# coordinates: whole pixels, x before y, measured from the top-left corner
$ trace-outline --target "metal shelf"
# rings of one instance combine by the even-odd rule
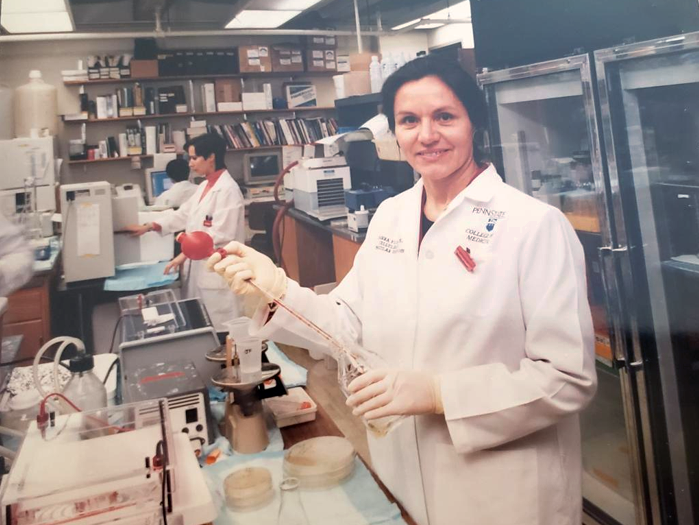
[[[114,79],[84,80],[70,80],[64,81],[64,85],[68,86],[73,85],[92,85],[113,84],[133,82],[160,82],[177,81],[200,80],[214,79],[237,78],[267,78],[300,77],[325,77],[337,75],[337,71],[310,72],[306,71],[302,72],[257,72],[221,74],[201,75],[172,76],[162,77],[137,77]]]
[[[178,117],[214,116],[223,115],[239,115],[265,113],[275,113],[273,114],[283,113],[321,111],[332,111],[336,109],[331,106],[317,106],[315,107],[303,107],[284,109],[251,110],[233,111],[209,112],[196,112],[178,113],[158,114],[134,116],[116,117],[104,119],[62,120],[66,125],[75,124],[90,124],[129,121],[148,119],[154,119]]]

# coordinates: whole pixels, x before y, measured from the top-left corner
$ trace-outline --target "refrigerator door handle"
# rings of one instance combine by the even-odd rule
[[[610,246],[598,247],[598,252],[601,270],[602,281],[607,299],[607,311],[608,323],[611,330],[612,350],[613,366],[618,369],[630,366],[629,360],[626,354],[627,342],[627,334],[623,327],[622,315],[623,306],[616,269],[616,257],[628,253],[628,247],[614,248]],[[634,368],[641,363],[633,363]]]

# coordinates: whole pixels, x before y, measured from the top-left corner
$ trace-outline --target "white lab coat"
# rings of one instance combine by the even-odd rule
[[[181,207],[197,190],[197,185],[194,184],[187,180],[175,183],[171,188],[165,191],[156,198],[154,205],[159,206],[166,206],[176,208]]]
[[[8,220],[4,215],[0,212],[0,296],[6,296],[20,288],[30,280],[33,274],[34,251],[30,244],[24,237],[20,228]]]
[[[588,404],[596,389],[593,328],[587,297],[583,250],[574,231],[562,213],[504,184],[491,165],[453,200],[424,237],[418,253],[422,183],[380,205],[350,272],[329,296],[318,296],[290,281],[285,298],[287,303],[333,334],[356,339],[364,348],[381,354],[394,368],[427,370],[439,375],[445,414],[411,417],[383,439],[368,435],[373,466],[384,483],[420,525],[579,525],[581,521],[581,449],[578,412]],[[254,324],[262,336],[298,344],[300,335],[311,341],[311,348],[321,344],[321,340],[280,308],[265,326],[266,311],[257,311]],[[458,244],[469,249],[477,266],[470,274],[453,253]]]
[[[211,189],[200,203],[200,198],[206,186],[206,181],[201,183],[192,197],[177,210],[170,210],[159,213],[155,220],[162,228],[161,233],[204,231],[211,235],[217,248],[224,246],[232,240],[244,242],[245,238],[244,213],[244,200],[239,187],[228,171],[224,171]],[[242,315],[242,301],[229,291],[224,280],[214,273],[207,271],[205,259],[200,261],[187,261],[184,266],[182,278],[184,285],[184,295],[189,298],[197,297],[201,298],[217,331],[226,331],[223,323]],[[210,216],[210,226],[205,223]]]

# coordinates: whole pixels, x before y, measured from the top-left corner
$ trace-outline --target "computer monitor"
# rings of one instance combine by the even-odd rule
[[[275,182],[281,171],[282,157],[280,151],[268,151],[263,153],[251,153],[245,154],[243,167],[244,175],[244,180],[246,185],[254,185],[271,184]]]
[[[173,186],[173,182],[167,174],[167,172],[162,170],[146,169],[145,172],[145,183],[148,205],[153,205],[157,197],[165,191],[169,189]]]

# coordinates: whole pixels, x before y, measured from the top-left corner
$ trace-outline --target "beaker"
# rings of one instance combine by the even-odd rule
[[[356,378],[369,370],[385,369],[389,367],[384,358],[375,353],[360,348],[355,345],[354,349],[347,352],[351,352],[352,358],[346,353],[339,353],[337,361],[338,365],[338,382],[343,393],[347,398],[351,395],[348,389],[349,384]],[[368,420],[362,416],[361,420],[370,432],[376,437],[383,437],[405,420],[407,416],[396,415],[394,416],[388,416],[376,419]]]
[[[280,485],[280,493],[281,499],[277,521],[277,525],[310,525],[300,497],[299,486],[299,480],[296,478],[285,478]]]

